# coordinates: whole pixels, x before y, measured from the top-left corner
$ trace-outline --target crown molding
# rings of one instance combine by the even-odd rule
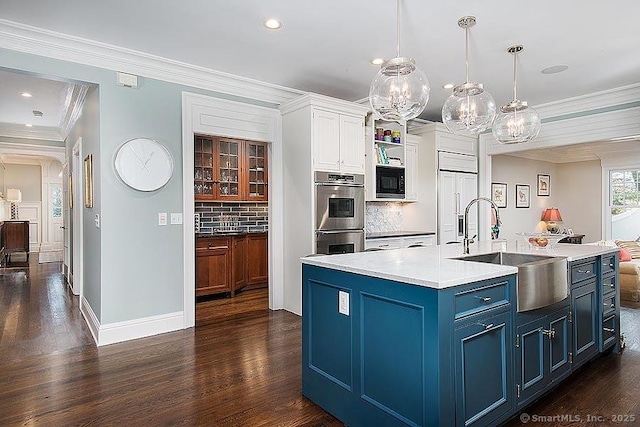
[[[0,137],[0,160],[4,163],[13,163],[30,164],[28,157],[42,157],[55,159],[61,162],[61,163],[65,161],[65,147],[60,147],[32,144],[26,144],[7,142],[2,141]],[[21,156],[23,160],[17,160],[15,159]]]
[[[297,97],[297,98],[279,107],[281,113],[284,115],[308,106],[311,106],[330,109],[333,111],[346,114],[354,114],[364,116],[369,112],[369,108],[353,102],[330,97],[323,95],[311,93],[307,93],[306,95]]]
[[[137,51],[64,34],[6,20],[0,18],[0,47],[6,49],[118,71],[124,72],[177,84],[203,89],[277,105],[289,101],[306,93],[302,91],[209,69]]]
[[[60,133],[64,141],[78,119],[81,115],[84,104],[89,87],[88,85],[75,84],[71,84],[68,89],[64,108],[63,115],[60,119]]]
[[[53,127],[35,126],[31,127],[27,127],[23,125],[11,123],[0,123],[0,137],[11,138],[16,138],[51,141],[64,142],[64,138],[61,134],[60,129]]]

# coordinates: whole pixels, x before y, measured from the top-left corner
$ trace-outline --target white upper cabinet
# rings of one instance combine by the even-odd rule
[[[419,172],[419,166],[418,162],[419,156],[419,145],[420,137],[412,135],[406,135],[405,154],[405,201],[417,201],[418,197],[417,191]]]
[[[362,174],[365,172],[365,144],[364,121],[364,117],[359,117],[344,115],[340,115],[340,151],[341,171]]]
[[[344,172],[364,174],[365,148],[364,125],[364,118],[317,109],[313,109],[313,138],[314,168],[318,170]]]

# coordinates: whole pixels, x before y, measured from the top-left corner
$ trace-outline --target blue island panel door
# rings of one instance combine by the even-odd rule
[[[456,418],[456,426],[482,426],[495,424],[495,420],[511,411],[513,404],[513,393],[507,386],[512,383],[513,370],[511,352],[509,345],[512,328],[511,313],[507,312],[490,317],[483,317],[454,331],[455,358]]]

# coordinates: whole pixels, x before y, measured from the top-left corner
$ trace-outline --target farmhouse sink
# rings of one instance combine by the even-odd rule
[[[486,254],[472,255],[456,258],[458,260],[514,266],[518,268],[517,281],[517,312],[524,312],[548,306],[560,301],[568,297],[567,262],[566,258],[549,256],[501,252],[495,252]]]

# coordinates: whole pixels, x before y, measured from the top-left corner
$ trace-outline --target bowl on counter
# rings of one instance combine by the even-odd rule
[[[562,234],[546,233],[525,232],[521,233],[515,233],[519,236],[533,249],[547,249],[552,248],[561,240],[568,236],[566,234]]]

